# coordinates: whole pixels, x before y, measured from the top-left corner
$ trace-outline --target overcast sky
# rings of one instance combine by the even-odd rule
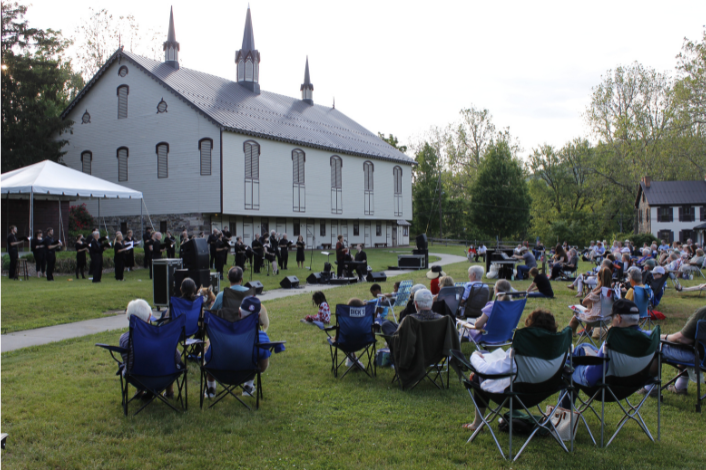
[[[260,84],[264,90],[298,97],[308,54],[316,104],[331,106],[335,96],[336,108],[374,132],[394,133],[403,144],[417,141],[432,126],[444,126],[458,119],[458,111],[473,104],[490,110],[498,127],[508,126],[527,152],[544,143],[560,146],[570,139],[588,134],[582,115],[590,99],[591,89],[609,69],[637,61],[661,71],[672,73],[684,38],[700,39],[706,17],[706,1],[595,1],[575,2],[409,1],[359,0],[355,2],[251,0],[255,44],[261,55]],[[142,28],[160,31],[166,40],[170,5],[174,7],[175,25],[182,66],[232,79],[235,75],[234,53],[241,45],[248,1],[138,0],[33,0],[27,18],[33,27],[61,29],[68,36],[90,15],[88,7],[105,8],[115,15],[133,14]]]

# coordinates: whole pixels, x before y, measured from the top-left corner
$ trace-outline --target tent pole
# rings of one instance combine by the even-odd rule
[[[34,212],[33,207],[34,201],[33,192],[33,188],[30,188],[30,232],[29,236],[33,237],[34,235]]]
[[[141,227],[140,237],[141,239],[144,233],[144,228],[143,211],[143,207],[144,201],[145,200],[141,199],[141,204],[140,209],[141,215],[140,217]]]

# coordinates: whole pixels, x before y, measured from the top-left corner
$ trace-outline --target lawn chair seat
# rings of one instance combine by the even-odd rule
[[[571,381],[572,389],[577,389],[585,393],[589,398],[586,402],[576,395],[580,403],[578,410],[594,444],[597,444],[583,415],[589,408],[601,422],[601,447],[603,447],[605,430],[605,403],[616,402],[624,414],[619,422],[616,431],[604,447],[608,447],[618,434],[626,422],[633,419],[651,440],[655,441],[640,413],[641,408],[650,395],[646,393],[637,404],[632,404],[629,398],[642,387],[653,385],[661,392],[660,329],[657,325],[649,335],[639,329],[629,328],[610,328],[605,344],[605,357],[587,356],[573,358],[573,365],[603,365],[602,381],[593,386],[584,386],[573,382],[573,375]],[[648,370],[657,355],[659,373],[657,378],[651,376]],[[657,439],[660,440],[661,394],[657,401],[658,412]],[[592,405],[598,400],[601,404],[601,414],[597,412]],[[623,400],[627,406],[623,406]]]
[[[568,265],[563,266],[561,273],[561,278],[557,280],[564,281],[575,281],[578,270],[578,263],[574,266],[566,266]]]
[[[259,402],[263,395],[261,379],[261,371],[257,362],[261,359],[261,349],[271,349],[280,348],[285,342],[278,342],[260,343],[258,331],[259,319],[258,315],[250,315],[233,323],[217,316],[208,310],[204,315],[204,330],[210,341],[209,350],[202,356],[201,365],[200,405],[202,409],[207,385],[206,375],[210,374],[222,388],[208,408],[211,408],[228,395],[235,397],[242,405],[251,410],[249,406],[238,397],[234,392],[239,386],[242,390],[244,382],[256,379],[256,409],[259,409]]]
[[[407,303],[409,299],[411,293],[411,289],[413,285],[413,280],[406,280],[400,282],[395,300],[393,307],[404,307]]]
[[[186,378],[187,370],[185,361],[175,361],[175,354],[179,345],[185,348],[185,330],[186,316],[181,316],[161,326],[151,325],[134,316],[129,318],[129,337],[128,348],[124,348],[102,344],[95,344],[109,351],[119,365],[117,375],[120,375],[122,404],[124,415],[128,416],[129,403],[136,399],[137,395],[129,399],[129,383],[139,390],[150,393],[151,397],[133,414],[136,415],[157,398],[175,411],[180,411],[161,394],[170,385],[176,381],[178,394],[176,400],[183,410],[188,409],[187,382]],[[128,359],[126,363],[116,358],[115,353],[127,355]]]
[[[459,333],[459,339],[461,342],[465,338],[474,343],[477,350],[503,347],[511,344],[513,335],[522,315],[527,300],[525,291],[518,295],[524,295],[522,299],[511,301],[494,301],[490,316],[479,337],[474,339],[473,335],[470,334],[472,323],[468,321],[461,320],[457,320],[457,325]]]
[[[345,364],[347,358],[353,362],[343,374],[341,378],[355,368],[363,371],[371,378],[376,375],[375,353],[376,349],[376,339],[373,328],[375,317],[376,303],[367,303],[363,306],[359,307],[337,304],[336,309],[336,325],[324,329],[328,336],[332,364],[331,369],[335,377],[338,377],[339,368]],[[358,356],[366,362],[360,362],[355,354],[361,352]],[[343,356],[339,361],[339,350]],[[333,337],[330,332],[334,332]]]
[[[451,312],[454,318],[457,316],[459,305],[464,291],[464,287],[454,287],[448,286],[440,289],[439,293],[437,297],[437,301],[444,301],[449,312]]]
[[[666,345],[687,351],[693,354],[694,360],[689,362],[683,362],[670,360],[665,358],[662,363],[678,368],[678,366],[693,368],[696,375],[697,390],[696,401],[696,412],[701,412],[701,402],[706,399],[706,394],[701,395],[701,376],[702,372],[706,372],[706,320],[697,321],[696,340],[693,345],[687,345],[680,343],[674,343],[661,340],[662,346]],[[662,386],[663,390],[676,381],[680,377],[688,375],[688,370],[685,368],[680,368],[677,376]]]
[[[455,282],[454,287],[465,287],[465,283],[463,282]]]
[[[648,309],[651,304],[653,296],[653,292],[649,286],[633,286],[634,296],[634,303],[638,306],[640,317],[640,326],[644,329],[654,327],[654,324],[650,317]]]
[[[199,296],[193,301],[177,297],[170,297],[169,314],[169,318],[174,319],[180,316],[185,316],[186,349],[185,354],[187,358],[196,356],[203,344],[201,330],[203,300],[203,296]]]
[[[666,285],[668,276],[664,275],[658,279],[654,279],[650,272],[650,274],[648,277],[648,282],[642,282],[647,286],[649,286],[652,291],[653,295],[648,309],[650,309],[658,306],[664,293],[666,290]]]
[[[453,319],[447,316],[433,320],[421,321],[409,315],[401,324],[397,332],[393,335],[377,334],[385,339],[390,350],[395,372],[392,382],[398,382],[401,389],[410,391],[426,378],[439,389],[444,389],[444,380],[443,373],[446,372],[446,389],[449,385],[448,353],[449,349],[460,349],[460,343],[457,336]]]
[[[578,314],[583,313],[588,310],[580,305],[574,305],[569,307],[572,311],[582,330],[579,334],[577,339],[576,346],[584,342],[588,341],[595,346],[598,347],[591,334],[588,327],[598,327],[602,331],[606,331],[612,322],[611,314],[612,310],[612,306],[617,296],[614,290],[608,287],[602,287],[600,295],[600,318],[590,322],[583,321]]]
[[[467,441],[472,442],[482,430],[484,426],[488,428],[503,458],[517,460],[537,432],[541,429],[547,430],[564,451],[570,451],[561,439],[552,421],[554,415],[564,397],[568,394],[567,385],[563,378],[564,365],[571,352],[572,333],[569,327],[560,332],[552,333],[542,328],[522,328],[516,331],[512,343],[514,359],[517,369],[514,373],[489,375],[477,372],[460,350],[451,350],[451,365],[457,373],[461,382],[467,390],[476,409],[486,407],[486,415],[482,417],[482,422]],[[524,410],[534,422],[535,427],[517,454],[513,457],[513,428],[512,419],[509,420],[509,449],[507,457],[490,425],[501,414],[503,409],[509,409],[511,417],[514,410]],[[489,392],[483,389],[480,382],[469,380],[468,375],[469,370],[484,380],[508,379],[509,385],[502,393]],[[541,403],[558,393],[557,405],[548,414],[539,407]],[[529,411],[533,406],[539,410],[539,420]],[[573,434],[571,444],[573,450]]]
[[[491,290],[487,284],[474,284],[471,288],[468,297],[459,315],[466,318],[476,318],[482,315],[481,311],[485,306],[489,300],[491,295]],[[464,288],[465,290],[465,283]]]

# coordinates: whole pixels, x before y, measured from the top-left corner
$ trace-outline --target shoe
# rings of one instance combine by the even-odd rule
[[[168,399],[173,399],[174,397],[174,392],[169,393],[165,391],[163,394],[164,397]]]
[[[575,287],[574,284],[570,284],[566,287],[569,289],[574,290]]]
[[[255,397],[256,389],[257,388],[253,385],[254,386],[248,385],[244,385],[243,388],[242,396],[247,397]]]
[[[681,389],[676,388],[675,384],[670,384],[667,389],[672,393],[678,395],[688,395],[687,388]]]
[[[681,292],[683,288],[680,284],[677,284],[675,288],[677,292]]]
[[[658,387],[657,386],[653,386],[649,392],[648,392],[646,388],[644,387],[635,392],[641,395],[645,395],[648,394],[649,396],[653,398],[657,398],[659,395]]]
[[[209,387],[205,390],[204,395],[204,397],[207,398],[213,398],[216,396],[216,392],[214,387]]]

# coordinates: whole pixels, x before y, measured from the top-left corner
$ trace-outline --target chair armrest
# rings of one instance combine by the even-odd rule
[[[123,354],[128,354],[128,349],[117,346],[113,346],[105,344],[100,343],[96,343],[95,346],[100,347],[112,352]]]
[[[326,327],[322,329],[325,331],[330,331],[337,330],[338,327],[336,326],[332,326],[330,327]]]
[[[684,350],[688,350],[690,352],[694,351],[696,347],[696,343],[693,345],[688,345],[686,344],[673,342],[665,340],[660,340],[661,345],[667,345]]]
[[[583,365],[587,366],[592,365],[601,365],[610,360],[606,357],[590,356],[579,356],[577,357],[572,357],[571,361],[573,365]]]
[[[280,341],[276,342],[270,341],[271,342],[261,343],[256,343],[256,346],[260,348],[272,350],[279,346],[283,346],[286,342],[287,341]]]
[[[392,339],[394,335],[387,335],[383,333],[375,333],[375,336],[378,336],[383,338],[389,345],[389,341],[392,340]]]
[[[202,340],[200,339],[191,338],[188,338],[185,343],[188,347],[189,346],[197,344],[202,344],[206,343]]]

